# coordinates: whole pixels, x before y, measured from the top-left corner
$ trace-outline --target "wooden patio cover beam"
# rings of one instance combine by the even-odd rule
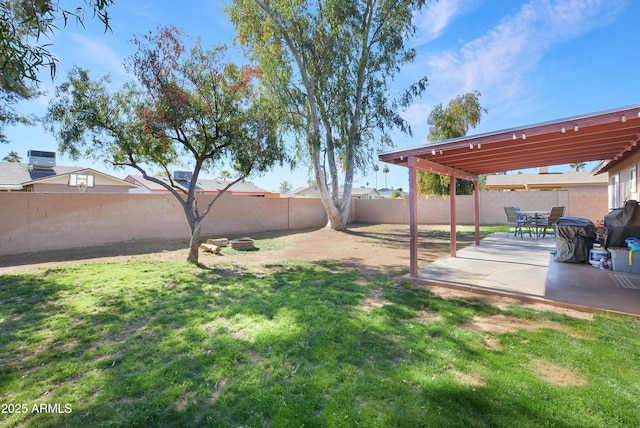
[[[417,170],[420,170],[450,177],[450,253],[451,257],[456,257],[456,248],[457,244],[456,239],[456,192],[455,179],[460,178],[474,182],[474,213],[475,235],[475,244],[479,246],[479,182],[478,177],[465,171],[428,161],[418,156],[413,155],[408,157],[407,164],[409,171],[410,245],[410,274],[413,278],[418,276],[418,229],[417,225],[418,221],[417,206]]]
[[[462,170],[455,168],[439,164],[435,162],[431,161],[415,156],[415,168],[420,170],[446,176],[452,176],[470,181],[474,181],[478,180],[478,176]]]
[[[480,135],[462,137],[416,147],[378,154],[381,161],[403,166],[407,166],[407,161],[410,156],[415,156],[477,175],[504,171],[570,163],[574,162],[603,161],[624,158],[638,141],[640,134],[640,104],[623,108],[566,118],[544,123],[508,129]],[[606,168],[597,172],[606,172]]]

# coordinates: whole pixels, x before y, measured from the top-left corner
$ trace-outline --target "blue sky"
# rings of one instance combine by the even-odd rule
[[[481,105],[488,110],[478,127],[469,134],[477,134],[640,103],[640,47],[636,29],[640,14],[640,2],[631,0],[441,0],[432,3],[416,17],[417,36],[408,43],[419,52],[415,62],[403,70],[395,85],[399,89],[425,75],[429,78],[429,85],[422,98],[403,114],[412,126],[414,136],[394,135],[395,148],[411,147],[423,144],[428,131],[426,120],[431,109],[469,91],[481,91]],[[199,0],[117,1],[110,11],[112,32],[104,32],[96,20],[87,21],[84,31],[72,23],[55,35],[51,49],[60,59],[61,65],[56,81],[52,83],[46,72],[42,76],[42,88],[52,93],[55,85],[61,83],[73,64],[89,69],[96,78],[108,74],[118,86],[129,79],[122,64],[133,53],[132,36],[155,30],[159,25],[175,25],[193,37],[201,37],[204,46],[216,43],[232,44],[235,36],[234,29],[221,9],[223,2]],[[13,127],[6,130],[11,143],[0,146],[0,156],[14,149],[25,159],[29,149],[57,151],[57,142],[38,125],[34,127]],[[276,190],[285,179],[294,186],[305,186],[309,174],[305,168],[294,171],[284,166],[251,180],[267,190]],[[87,160],[75,162],[58,154],[58,164],[89,166],[122,178],[131,171],[116,170]],[[407,168],[391,166],[386,185],[396,188],[408,188]],[[19,105],[22,113],[44,115],[48,101],[47,96]],[[357,174],[355,186],[376,186],[376,177],[372,170],[367,174]],[[377,178],[378,187],[386,186],[382,163]],[[550,171],[567,170],[558,166]]]

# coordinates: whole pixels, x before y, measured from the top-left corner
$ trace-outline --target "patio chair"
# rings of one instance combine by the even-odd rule
[[[523,232],[522,227],[530,227],[525,217],[517,212],[514,207],[504,207],[505,212],[507,217],[507,223],[514,226],[514,236],[518,236],[518,232],[523,240]],[[508,237],[512,230],[508,230],[507,237]],[[531,234],[529,228],[529,234]]]
[[[540,228],[542,231],[542,237],[544,238],[548,229],[551,229],[553,232],[554,239],[556,239],[556,223],[558,219],[564,215],[565,207],[563,206],[552,207],[550,214],[547,218],[539,219],[537,223],[537,228]],[[539,237],[539,230],[538,235]]]

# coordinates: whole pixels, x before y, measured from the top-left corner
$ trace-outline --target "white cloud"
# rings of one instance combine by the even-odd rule
[[[414,138],[420,139],[424,139],[428,132],[427,118],[433,109],[435,105],[423,102],[413,104],[406,110],[401,113],[402,118],[410,124]]]
[[[430,3],[427,8],[414,16],[414,22],[417,28],[417,32],[415,42],[416,45],[424,44],[439,37],[460,10],[460,0],[451,0],[449,1],[442,1],[435,3]]]
[[[512,98],[519,94],[529,73],[537,64],[546,51],[556,44],[569,40],[596,28],[608,24],[625,6],[627,0],[530,0],[516,14],[506,17],[497,25],[483,36],[468,42],[458,49],[442,52],[427,59],[426,63],[432,87],[437,87],[450,98],[456,95],[478,89],[483,93],[498,89],[506,98]]]
[[[421,102],[423,103],[415,103],[410,106],[407,110],[402,112],[402,117],[411,123],[416,123],[420,121],[424,121],[426,122],[425,118],[429,115],[434,106],[428,103]]]
[[[96,68],[100,68],[100,74],[122,75],[126,74],[123,64],[123,60],[104,40],[96,39],[92,39],[80,33],[70,33],[69,37],[76,45],[79,50],[74,57],[81,56],[80,61],[74,61],[84,67]],[[65,67],[69,67],[73,64],[65,64]],[[65,55],[65,60],[68,58]]]

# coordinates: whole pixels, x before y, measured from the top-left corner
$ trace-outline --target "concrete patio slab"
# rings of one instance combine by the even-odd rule
[[[482,240],[479,246],[472,245],[457,251],[457,258],[445,257],[437,260],[419,270],[417,278],[410,278],[417,283],[427,285],[441,285],[490,293],[498,293],[541,301],[560,306],[595,312],[616,313],[640,317],[640,290],[617,287],[610,274],[611,270],[602,270],[585,263],[564,263],[555,261],[556,242],[552,237],[540,238],[526,236],[522,239],[511,236],[507,237],[505,233],[496,233]],[[625,274],[636,276],[640,279],[640,274]]]

